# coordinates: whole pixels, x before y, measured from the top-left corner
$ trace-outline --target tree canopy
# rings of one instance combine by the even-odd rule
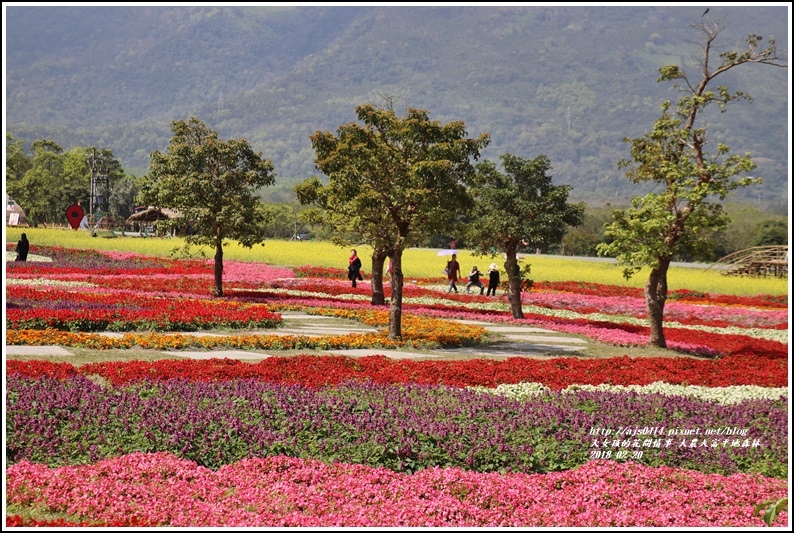
[[[134,179],[125,173],[110,149],[90,147],[76,147],[66,151],[54,141],[46,139],[35,140],[32,144],[30,157],[25,153],[23,140],[15,140],[8,133],[6,139],[6,180],[8,193],[25,211],[28,223],[34,225],[66,221],[66,211],[69,206],[78,202],[87,207],[91,196],[91,170],[86,159],[87,154],[97,152],[106,160],[110,187],[110,205],[109,214],[126,218],[131,211],[135,188]]]
[[[471,159],[477,159],[490,138],[486,133],[475,139],[468,138],[463,121],[455,121],[444,124],[430,120],[427,111],[409,108],[405,117],[398,117],[391,107],[382,108],[367,104],[356,107],[356,115],[361,124],[353,122],[339,126],[336,135],[326,131],[315,132],[310,138],[316,155],[316,168],[329,177],[329,183],[320,188],[317,182],[308,185],[314,196],[304,196],[305,200],[319,199],[319,204],[334,214],[333,222],[344,224],[374,248],[373,261],[380,257],[380,264],[372,266],[382,272],[383,259],[387,255],[392,258],[392,269],[389,336],[394,339],[401,336],[402,285],[403,279],[401,264],[402,251],[429,233],[449,228],[458,210],[470,202],[466,184],[475,173]]]
[[[584,204],[569,204],[567,200],[572,186],[566,185],[554,186],[548,172],[552,168],[548,157],[541,155],[533,159],[525,159],[508,153],[500,157],[505,173],[500,172],[493,162],[485,161],[477,165],[477,177],[471,191],[474,201],[466,236],[468,244],[475,248],[477,254],[494,256],[498,253],[504,253],[506,257],[504,267],[508,275],[511,310],[514,318],[523,318],[521,303],[521,278],[518,266],[517,251],[520,244],[541,247],[559,244],[565,234],[567,226],[581,225],[585,208]]]
[[[176,210],[179,215],[170,220],[158,222],[165,228],[187,228],[186,245],[210,246],[215,248],[214,294],[222,297],[223,253],[224,240],[232,239],[249,248],[264,241],[266,233],[266,215],[262,204],[255,193],[261,187],[272,185],[275,181],[272,163],[253,151],[245,139],[220,140],[217,133],[195,117],[191,117],[188,121],[180,120],[172,122],[173,135],[165,154],[155,151],[151,153],[151,164],[149,170],[140,183],[139,201],[149,205]]]
[[[612,223],[604,231],[612,241],[598,245],[599,254],[615,257],[624,268],[624,276],[628,279],[643,267],[651,268],[645,290],[650,326],[650,344],[666,348],[663,330],[664,307],[667,295],[667,273],[671,260],[679,254],[713,246],[713,232],[726,227],[728,219],[717,200],[723,201],[730,192],[759,182],[759,178],[737,177],[756,168],[750,155],[729,155],[729,146],[710,140],[702,112],[711,104],[716,104],[722,112],[729,103],[750,97],[742,91],[731,93],[726,86],[712,87],[712,82],[719,76],[740,65],[753,63],[783,67],[773,38],[764,43],[761,36],[750,34],[742,46],[718,54],[719,60],[712,56],[717,54],[715,42],[723,29],[718,22],[707,20],[692,26],[702,32],[703,42],[697,78],[692,78],[676,65],[663,66],[660,70],[659,82],[672,82],[682,95],[674,106],[669,100],[663,102],[661,115],[650,132],[639,138],[625,140],[630,146],[631,159],[621,160],[619,167],[629,169],[625,176],[634,183],[653,183],[655,191],[633,200],[631,208],[614,212]],[[713,153],[706,150],[709,145],[715,146]]]

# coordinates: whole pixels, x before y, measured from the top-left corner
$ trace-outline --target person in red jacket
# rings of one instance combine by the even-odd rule
[[[357,280],[363,280],[360,271],[362,263],[355,249],[353,249],[350,256],[349,260],[348,273],[348,279],[352,282],[352,286],[354,289],[357,285]]]
[[[456,258],[456,254],[453,254],[447,264],[446,271],[449,282],[449,287],[448,292],[458,292],[456,284],[460,275],[460,266]]]

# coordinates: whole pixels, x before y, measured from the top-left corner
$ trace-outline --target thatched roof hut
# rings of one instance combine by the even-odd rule
[[[168,220],[179,216],[179,212],[175,210],[163,208],[158,208],[153,206],[149,206],[145,208],[140,208],[133,214],[126,219],[125,224],[126,228],[131,228],[135,231],[144,232],[148,234],[157,232],[154,223],[160,220]],[[172,230],[171,234],[175,234],[175,230]]]
[[[16,222],[13,225],[27,225],[26,215],[23,209],[7,194],[5,194],[6,210],[6,225],[12,225],[10,222]]]
[[[161,220],[171,219],[179,216],[179,211],[163,208],[159,208],[152,206],[148,206],[148,207],[133,214],[126,219],[127,224],[142,223],[149,223]]]

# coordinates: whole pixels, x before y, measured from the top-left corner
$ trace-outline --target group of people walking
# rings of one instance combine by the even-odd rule
[[[448,292],[458,292],[457,283],[461,275],[460,265],[457,260],[457,255],[453,254],[448,262],[444,271],[449,281],[449,287]],[[357,256],[357,252],[354,248],[349,256],[348,275],[348,279],[354,289],[357,285],[357,281],[363,280],[361,273],[362,264],[361,259]],[[500,274],[498,266],[492,262],[487,272],[488,279],[487,296],[495,295],[500,282]],[[484,292],[485,288],[480,278],[483,274],[479,271],[477,266],[473,266],[472,270],[468,275],[468,280],[466,286],[466,293],[470,294],[471,287],[479,287],[481,296]],[[391,274],[391,262],[389,262],[388,269],[388,273]]]
[[[461,270],[455,253],[448,262],[444,271],[449,281],[449,287],[448,292],[458,292],[457,283],[461,275]],[[500,275],[498,267],[494,262],[489,267],[487,273],[489,280],[486,296],[496,295],[496,291],[500,282]],[[466,293],[470,294],[471,287],[479,287],[481,296],[484,292],[485,288],[480,279],[482,275],[477,266],[473,266],[472,270],[468,275],[468,280],[466,286]]]

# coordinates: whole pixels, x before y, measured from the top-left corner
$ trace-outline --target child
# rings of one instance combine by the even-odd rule
[[[469,294],[471,286],[476,286],[480,288],[480,293],[482,296],[484,289],[484,285],[480,282],[479,278],[481,275],[481,273],[476,266],[474,266],[468,277],[469,281],[466,286],[466,293]]]
[[[496,295],[496,290],[500,282],[500,276],[498,266],[494,263],[492,263],[489,268],[488,272],[489,276],[489,282],[488,289],[486,295]]]

